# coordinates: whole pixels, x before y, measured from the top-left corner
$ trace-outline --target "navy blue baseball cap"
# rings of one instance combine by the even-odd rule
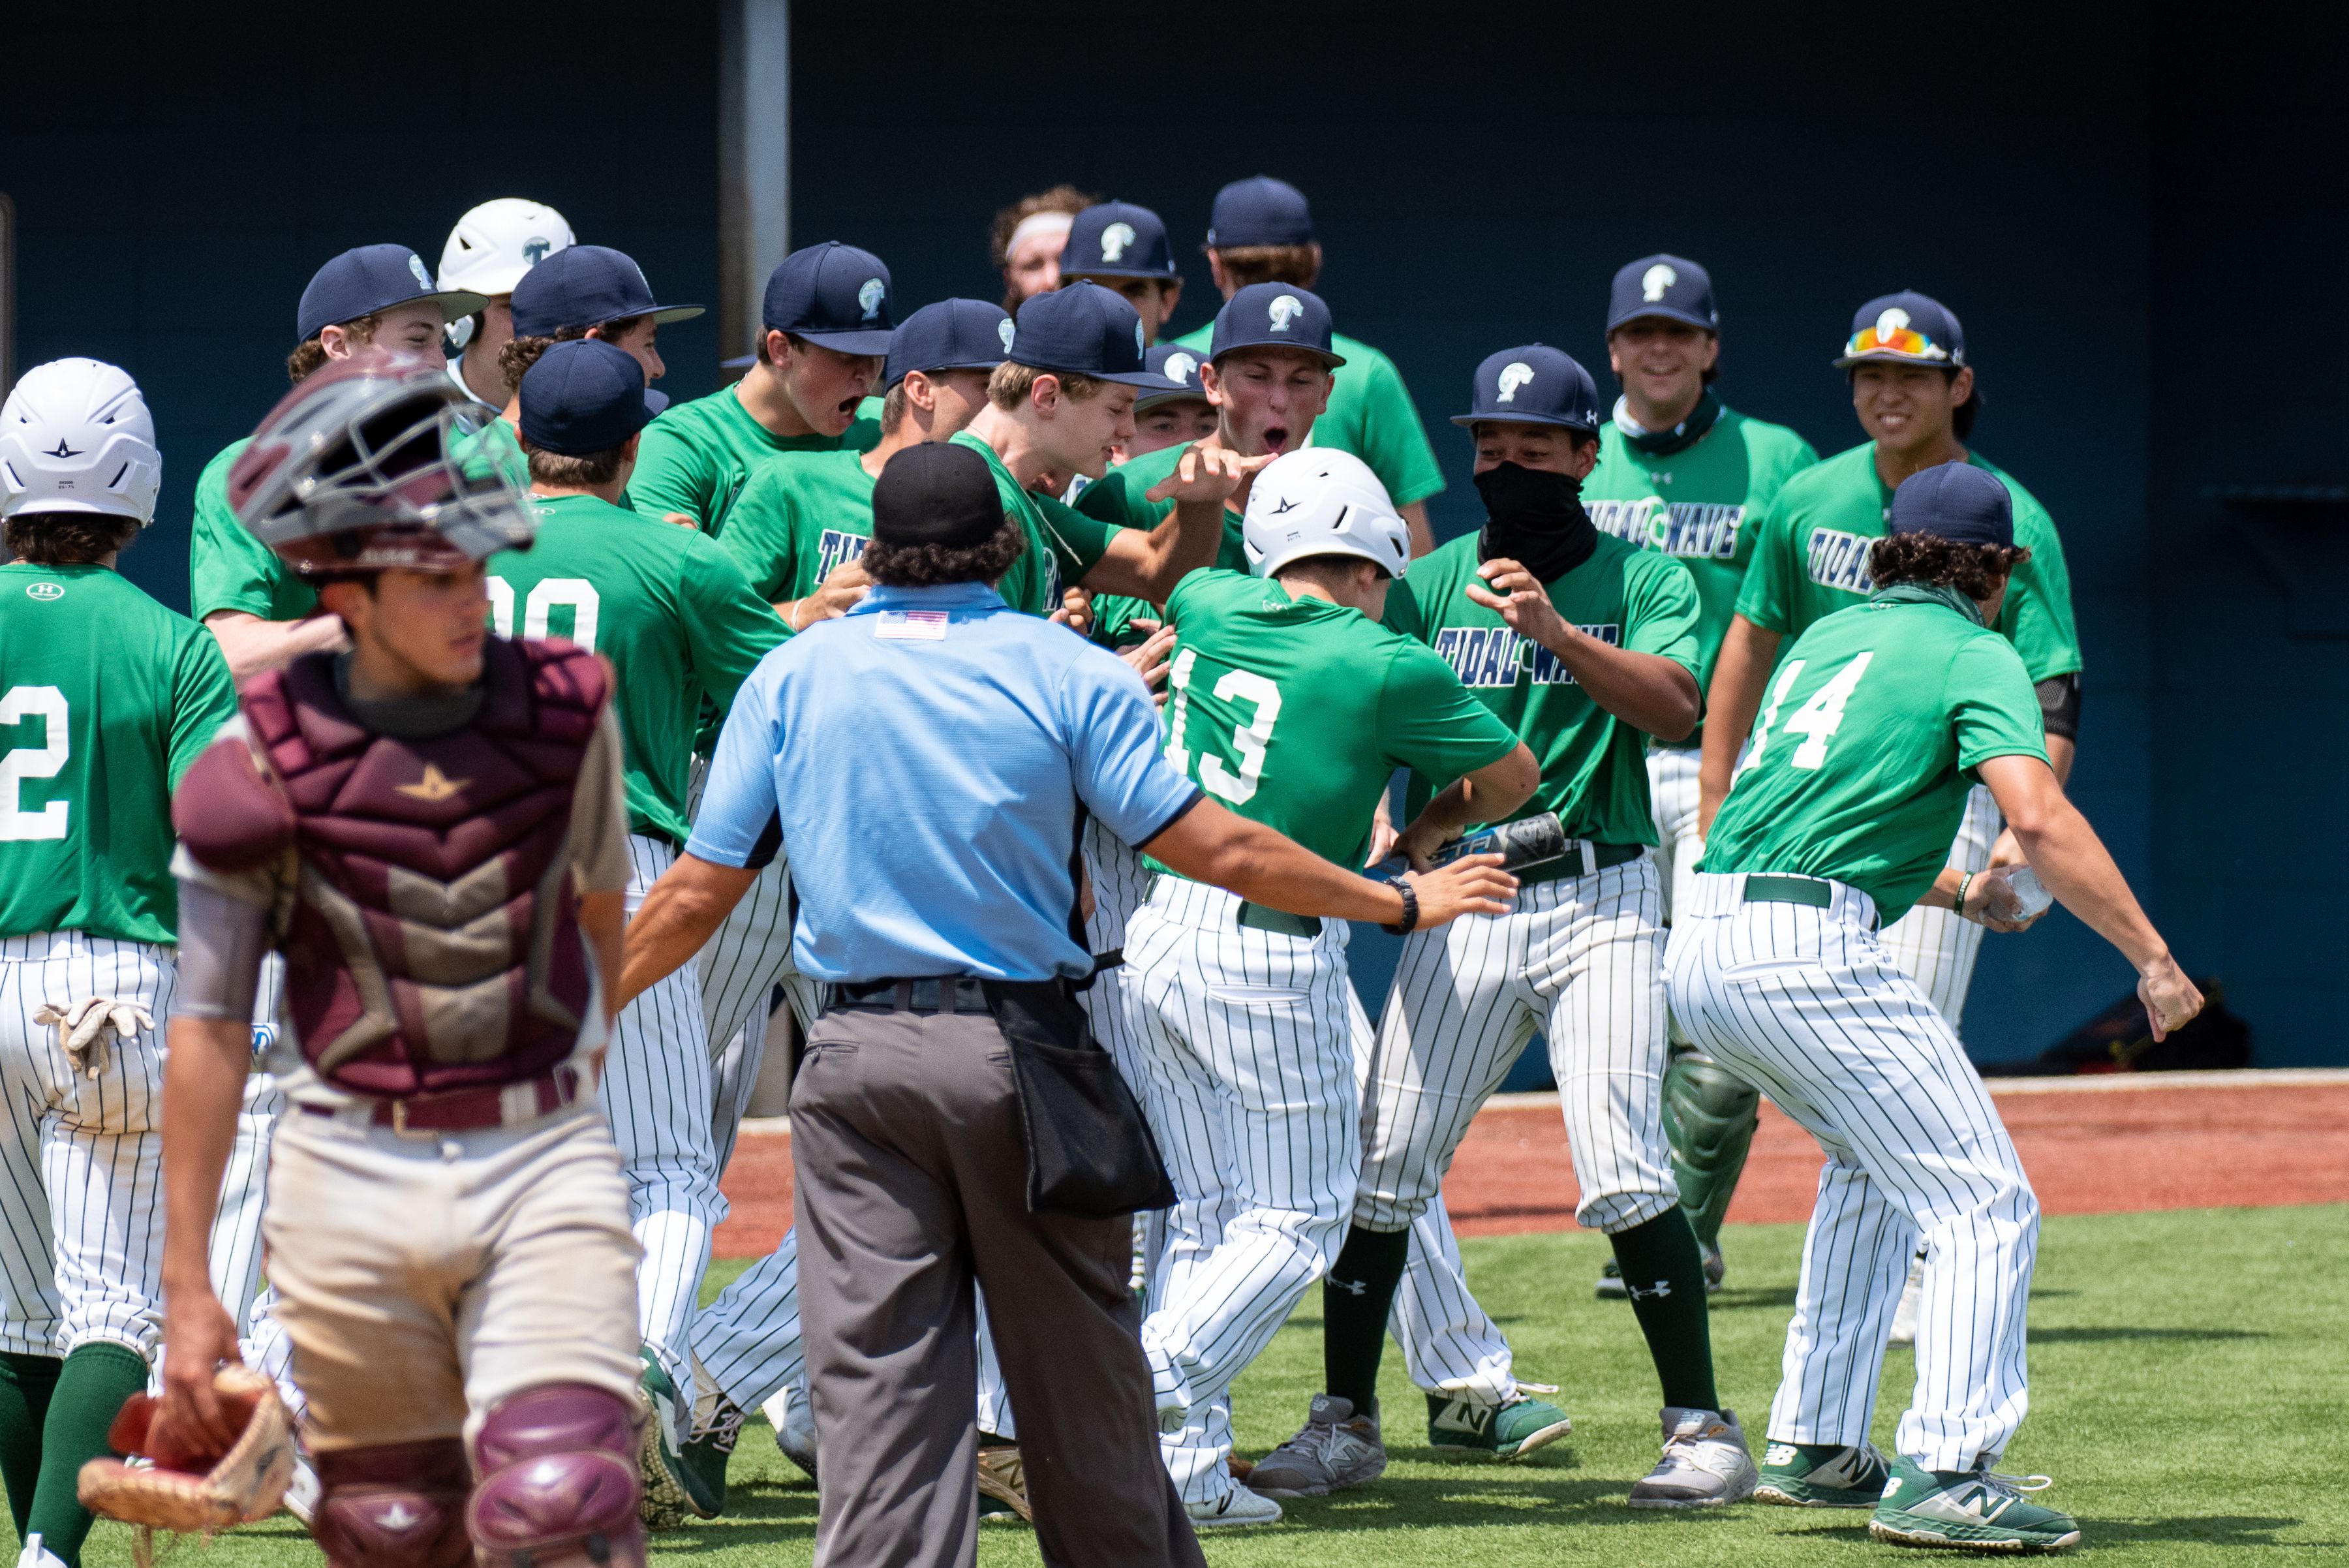
[[[2014,542],[2012,496],[2005,483],[1989,472],[1959,461],[1922,470],[1904,481],[1894,493],[1888,526],[1889,533],[1928,535],[1958,543],[1982,544],[2011,547]]]
[[[1165,228],[1155,213],[1139,205],[1112,201],[1087,207],[1075,216],[1059,262],[1062,278],[1091,276],[1170,278],[1177,276]]]
[[[1498,351],[1484,359],[1474,373],[1472,411],[1452,417],[1453,424],[1465,426],[1489,421],[1540,424],[1567,428],[1596,435],[1602,417],[1596,384],[1588,372],[1564,351],[1537,343]]]
[[[1078,374],[1145,389],[1164,389],[1164,379],[1144,367],[1145,346],[1139,316],[1126,299],[1102,286],[1081,280],[1032,296],[1020,305],[1012,343],[1006,356],[1010,361],[1041,370]]]
[[[1709,331],[1718,330],[1718,315],[1709,275],[1698,263],[1667,254],[1658,254],[1630,263],[1615,273],[1606,328],[1610,333],[1629,320],[1648,317],[1675,320]]]
[[[838,242],[827,242],[792,253],[775,270],[767,284],[762,305],[763,327],[781,331],[844,354],[886,356],[895,322],[890,272],[875,254]]]
[[[1261,175],[1228,183],[1218,192],[1213,203],[1206,244],[1209,248],[1307,245],[1316,242],[1308,200],[1297,187],[1269,176]]]
[[[517,337],[552,337],[564,327],[582,328],[616,319],[649,315],[659,325],[703,315],[702,306],[667,306],[657,303],[639,266],[623,252],[601,245],[575,244],[548,255],[518,281],[512,296],[513,331]]]
[[[441,307],[444,323],[456,321],[486,308],[489,297],[477,292],[439,289],[424,262],[411,248],[393,243],[363,246],[346,251],[321,266],[305,288],[297,306],[297,342],[316,337],[326,326],[349,322],[404,304],[430,299]]]
[[[533,446],[563,456],[588,456],[621,447],[653,417],[647,407],[642,365],[632,355],[601,339],[580,338],[553,344],[525,372],[520,385],[520,427],[523,437]]]
[[[929,304],[914,312],[893,332],[881,390],[895,387],[909,372],[961,369],[991,369],[1004,359],[1015,335],[1013,320],[1000,306],[990,302],[964,298],[951,298]]]
[[[1870,299],[1854,316],[1851,332],[1843,354],[1834,361],[1835,368],[1847,369],[1868,361],[1923,364],[1954,370],[1967,365],[1963,330],[1955,315],[1936,300],[1912,290]]]
[[[1332,350],[1332,325],[1329,308],[1317,294],[1293,285],[1269,281],[1242,288],[1225,303],[1214,320],[1209,358],[1211,362],[1237,348],[1264,346],[1300,348],[1319,356],[1330,369],[1345,364],[1345,360]]]
[[[1206,400],[1206,393],[1199,375],[1200,360],[1197,351],[1175,343],[1154,345],[1145,353],[1145,367],[1162,378],[1167,385],[1160,389],[1145,389],[1136,400],[1136,411],[1156,405],[1179,400]]]

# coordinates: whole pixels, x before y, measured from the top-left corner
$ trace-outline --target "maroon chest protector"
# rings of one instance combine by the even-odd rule
[[[590,964],[577,921],[571,843],[574,787],[609,686],[595,656],[564,645],[491,639],[485,644],[483,704],[470,725],[417,741],[369,731],[337,696],[331,655],[313,654],[250,683],[241,695],[253,745],[274,774],[279,815],[289,805],[299,881],[284,938],[286,1014],[312,1069],[339,1089],[392,1097],[515,1082],[539,1075],[571,1055],[591,1001]],[[217,865],[196,838],[181,825],[192,854]]]

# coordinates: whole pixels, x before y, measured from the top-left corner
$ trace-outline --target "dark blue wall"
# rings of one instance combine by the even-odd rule
[[[1314,197],[1339,323],[1399,359],[1454,483],[1433,506],[1440,533],[1468,527],[1465,444],[1443,421],[1484,352],[1534,337],[1565,346],[1600,371],[1604,286],[1621,260],[1662,248],[1703,259],[1721,286],[1726,396],[1837,451],[1859,434],[1829,359],[1860,299],[1903,286],[1933,292],[1962,314],[1990,401],[1976,440],[2048,504],[2064,535],[2089,670],[2075,793],[2191,969],[2224,976],[2267,1064],[2348,1060],[2349,971],[2336,919],[2349,637],[2310,634],[2341,594],[2349,519],[2310,510],[2266,521],[2204,496],[2229,482],[2349,482],[2348,412],[2334,365],[2349,126],[2327,72],[2343,57],[2343,32],[2181,32],[2116,7],[1741,6],[1442,8],[1291,3],[1208,38],[1179,9],[1013,21],[932,0],[873,8],[800,3],[794,21],[794,236],[855,240],[890,260],[904,299],[996,293],[984,244],[997,205],[1062,178],[1157,207],[1189,249],[1217,184],[1261,170],[1296,180]],[[19,364],[86,352],[131,368],[156,406],[167,454],[164,513],[125,568],[169,602],[183,603],[187,493],[199,467],[280,394],[295,298],[316,263],[347,244],[398,238],[430,260],[462,208],[498,193],[551,201],[587,237],[636,254],[661,291],[709,300],[716,290],[715,12],[700,4],[645,10],[595,1],[560,7],[478,4],[388,39],[379,13],[274,5],[114,11],[103,90],[75,73],[16,71],[0,102],[0,179],[23,223]],[[2028,1055],[2127,989],[2127,966],[2060,912],[2033,934],[1988,940],[1965,1033],[1982,1059]],[[715,384],[715,333],[708,317],[663,333],[677,394]],[[10,19],[12,58],[78,58],[84,27],[58,12]],[[1195,251],[1179,329],[1206,318],[1214,298]]]

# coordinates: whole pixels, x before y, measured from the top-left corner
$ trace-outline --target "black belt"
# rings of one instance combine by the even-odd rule
[[[1586,871],[1580,851],[1587,841],[1568,839],[1565,854],[1554,859],[1516,868],[1512,872],[1524,886],[1592,874],[1638,859],[1647,850],[1645,846],[1588,843],[1591,862]]]
[[[1291,914],[1243,901],[1238,906],[1236,921],[1240,926],[1281,935],[1298,938],[1317,938],[1323,928],[1320,918]]]
[[[1790,874],[1748,874],[1744,878],[1742,901],[1787,903],[1825,909],[1832,905],[1835,884],[1826,879]],[[1876,929],[1879,921],[1871,919],[1870,929]]]
[[[986,1013],[989,1012],[981,980],[968,975],[916,978],[890,978],[868,981],[838,983],[828,987],[825,1007],[856,1007],[910,1012]]]

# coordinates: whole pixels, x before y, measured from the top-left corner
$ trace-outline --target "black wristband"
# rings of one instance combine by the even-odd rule
[[[1400,922],[1386,925],[1381,928],[1392,934],[1405,935],[1416,929],[1420,915],[1419,904],[1415,890],[1405,877],[1396,876],[1384,880],[1400,893],[1403,901],[1403,910]]]

